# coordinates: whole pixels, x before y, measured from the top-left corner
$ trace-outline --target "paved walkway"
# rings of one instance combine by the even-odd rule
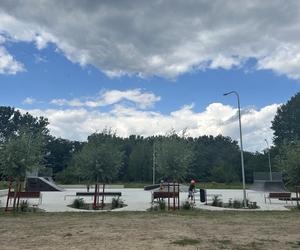
[[[100,212],[98,211],[79,210],[68,207],[76,197],[76,192],[86,192],[86,189],[67,189],[62,192],[42,192],[42,203],[39,207],[47,212],[65,212],[69,211],[76,212]],[[127,189],[106,189],[107,192],[121,192],[122,194],[121,198],[127,206],[122,208],[113,210],[114,211],[145,211],[151,207],[151,191],[145,191],[142,189],[133,188]],[[255,201],[260,208],[258,210],[288,210],[286,207],[286,202],[273,199],[270,205],[269,200],[266,204],[264,199],[265,193],[263,192],[253,191],[247,190],[247,198],[251,201]],[[225,190],[217,189],[215,190],[211,189],[206,191],[210,198],[214,195],[219,195],[223,202],[227,203],[229,199],[235,199],[242,200],[243,194],[242,190]],[[196,207],[198,208],[210,210],[231,210],[229,209],[210,206],[200,203],[200,197],[199,193],[196,193]],[[186,200],[188,193],[186,192],[181,192],[180,197],[181,203]],[[5,206],[6,197],[0,197],[0,206]],[[91,197],[84,197],[85,202],[92,203],[94,199]],[[29,200],[33,204],[39,202],[36,200]],[[112,198],[109,197],[105,199],[110,202]],[[287,205],[291,205],[290,201]],[[257,211],[256,209],[251,211]]]

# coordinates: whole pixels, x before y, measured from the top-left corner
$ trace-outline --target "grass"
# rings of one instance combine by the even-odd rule
[[[200,243],[201,243],[201,241],[196,239],[186,238],[178,240],[177,240],[171,243],[173,244],[183,246],[192,245],[196,245]]]

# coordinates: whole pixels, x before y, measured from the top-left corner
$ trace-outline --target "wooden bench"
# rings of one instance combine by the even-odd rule
[[[122,193],[120,192],[99,192],[99,194],[98,192],[99,196],[118,196],[118,197],[122,196]],[[93,196],[96,194],[93,192],[76,192],[76,196]]]
[[[91,197],[93,200],[93,197],[95,193],[93,192],[76,192],[76,194],[74,195],[66,195],[65,194],[64,199],[65,201],[67,197]],[[121,192],[98,192],[99,196],[103,196],[102,195],[106,197],[106,196],[110,196],[114,197],[117,196],[118,198],[123,195],[122,194]]]
[[[38,205],[42,204],[42,196],[41,192],[30,192],[24,191],[26,192],[21,192],[17,193],[20,199],[37,199],[39,200]],[[14,198],[15,194],[15,192],[8,192],[8,194],[7,194],[9,199],[10,199]]]
[[[271,199],[274,199],[285,200],[287,204],[287,201],[292,201],[291,194],[290,192],[272,192],[267,195],[267,197],[265,194],[265,204],[267,199],[269,199],[270,205],[271,203]]]
[[[156,191],[158,192],[153,192],[152,197],[154,201],[154,199],[167,198],[171,198],[178,197],[179,193],[177,192],[172,192]]]

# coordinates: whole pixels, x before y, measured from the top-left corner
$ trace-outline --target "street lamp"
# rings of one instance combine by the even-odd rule
[[[153,145],[153,157],[152,161],[153,160],[152,164],[153,164],[152,168],[153,174],[152,172],[153,176],[153,186],[155,183],[155,173],[156,159],[156,151],[155,144],[155,140],[154,138]]]
[[[245,208],[247,206],[246,201],[246,196],[245,179],[244,161],[243,152],[242,134],[241,118],[240,105],[240,100],[238,92],[234,91],[230,91],[232,92],[225,93],[224,96],[230,95],[231,94],[235,94],[237,98],[238,106],[239,124],[240,139],[241,155],[241,161],[242,171],[243,189],[243,202]]]
[[[266,145],[267,143],[268,153],[268,157],[269,165],[270,177],[270,181],[272,181],[272,170],[271,165],[270,150],[269,144],[267,140],[268,139],[265,139]]]

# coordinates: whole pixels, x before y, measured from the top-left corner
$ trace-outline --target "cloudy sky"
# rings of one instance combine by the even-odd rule
[[[41,115],[49,118],[51,134],[70,139],[86,140],[87,135],[105,128],[112,128],[121,136],[136,134],[147,136],[155,134],[164,134],[173,129],[179,132],[185,129],[190,136],[223,134],[238,140],[237,104],[235,96],[222,96],[225,91],[237,90],[241,98],[243,128],[245,148],[250,151],[262,150],[265,146],[264,138],[272,141],[271,123],[278,106],[300,90],[300,1],[221,1],[168,0],[160,1],[124,0],[120,1],[50,0],[31,1],[3,0],[0,4],[0,105],[9,105],[36,115]]]

